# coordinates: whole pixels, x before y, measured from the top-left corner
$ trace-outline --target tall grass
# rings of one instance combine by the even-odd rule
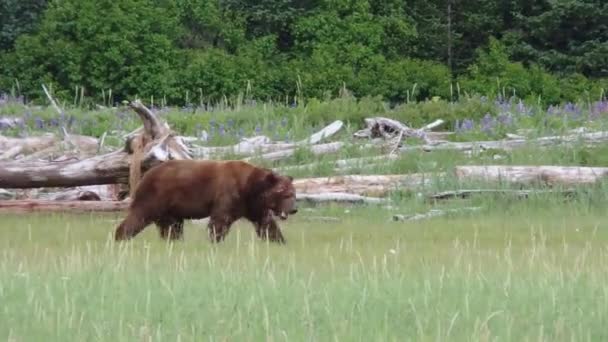
[[[186,228],[186,241],[170,245],[159,240],[152,226],[133,242],[114,245],[110,236],[118,218],[114,215],[63,215],[5,216],[0,223],[0,302],[0,337],[12,340],[79,340],[214,340],[274,341],[329,340],[548,340],[605,340],[608,336],[605,326],[608,312],[607,254],[603,210],[585,204],[538,200],[522,203],[484,199],[484,211],[474,214],[457,214],[422,222],[398,223],[389,221],[392,213],[425,210],[420,202],[399,202],[393,210],[380,207],[349,208],[333,206],[315,211],[304,210],[283,226],[289,244],[280,247],[257,240],[247,224],[239,223],[223,245],[211,245],[200,225],[191,222]],[[341,222],[324,223],[313,219],[317,216],[336,216]]]

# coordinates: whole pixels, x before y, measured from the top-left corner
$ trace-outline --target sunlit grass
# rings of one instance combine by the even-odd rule
[[[214,246],[207,241],[203,226],[197,223],[187,224],[185,241],[169,245],[159,239],[153,225],[131,243],[114,244],[110,237],[120,215],[5,215],[0,222],[0,303],[0,337],[16,340],[249,340],[493,340],[603,340],[608,336],[605,327],[608,311],[608,235],[602,210],[579,203],[506,202],[486,200],[482,213],[452,215],[426,221],[403,223],[390,221],[392,213],[423,212],[425,204],[405,202],[393,209],[332,206],[318,211],[303,210],[283,225],[288,244],[282,247],[256,240],[248,223],[239,223],[224,244]],[[338,217],[339,222],[322,222],[320,216]]]

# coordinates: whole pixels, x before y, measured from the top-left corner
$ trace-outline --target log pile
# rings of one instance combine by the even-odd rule
[[[63,135],[46,134],[38,137],[16,138],[0,137],[0,212],[21,211],[27,212],[40,210],[103,211],[123,210],[128,205],[130,193],[146,170],[155,165],[171,159],[220,159],[226,155],[233,155],[254,163],[261,161],[273,162],[286,159],[294,155],[298,149],[307,148],[313,156],[341,152],[347,143],[342,141],[327,141],[344,127],[344,122],[337,120],[305,139],[292,142],[274,142],[266,136],[244,138],[234,146],[214,147],[196,145],[198,139],[176,135],[171,128],[138,100],[128,105],[140,118],[143,126],[126,135],[124,148],[110,152],[103,145],[105,135],[100,139],[70,134],[63,128]],[[299,201],[310,203],[330,202],[384,204],[389,194],[395,192],[420,192],[447,178],[463,183],[478,181],[504,184],[510,186],[569,186],[594,184],[604,179],[608,168],[537,166],[466,165],[456,166],[452,172],[417,174],[369,175],[345,175],[329,177],[301,178],[294,181]],[[537,146],[547,146],[580,142],[587,145],[596,145],[608,141],[608,132],[573,131],[569,135],[526,139],[520,135],[508,135],[505,140],[457,143],[443,140],[452,132],[431,132],[445,122],[438,120],[417,130],[397,121],[382,116],[365,119],[366,128],[352,134],[355,139],[366,139],[373,144],[358,146],[384,149],[388,147],[391,152],[372,157],[341,159],[330,162],[334,171],[344,173],[355,168],[363,169],[391,163],[410,151],[427,151],[449,150],[467,152],[495,149],[507,151],[533,144]],[[501,191],[497,190],[470,189],[427,195],[430,199],[463,198],[476,194]],[[278,171],[288,173],[292,171],[314,169],[319,163],[276,167]],[[513,194],[525,199],[534,192],[530,190],[513,190]],[[421,145],[405,146],[403,138],[419,138]],[[16,192],[3,189],[18,189]]]

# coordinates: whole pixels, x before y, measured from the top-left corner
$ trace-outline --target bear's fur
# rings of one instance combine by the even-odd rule
[[[257,235],[261,238],[280,243],[286,242],[273,216],[286,220],[288,216],[296,213],[296,194],[292,183],[293,177],[279,175],[270,170],[258,167],[243,161],[217,161],[171,160],[154,167],[146,172],[139,183],[129,208],[127,216],[115,230],[115,240],[126,240],[134,237],[150,224],[155,222],[162,238],[175,240],[183,238],[183,220],[188,219],[200,219],[209,217],[208,229],[211,241],[219,242],[224,239],[233,223],[243,217],[254,224]]]

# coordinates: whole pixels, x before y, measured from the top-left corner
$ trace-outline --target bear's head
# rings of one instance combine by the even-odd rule
[[[283,176],[271,171],[266,176],[264,180],[266,187],[262,194],[264,203],[266,208],[271,211],[273,215],[278,217],[282,220],[286,220],[289,215],[296,214],[298,210],[296,204],[296,192],[293,183],[293,178],[290,176]]]

